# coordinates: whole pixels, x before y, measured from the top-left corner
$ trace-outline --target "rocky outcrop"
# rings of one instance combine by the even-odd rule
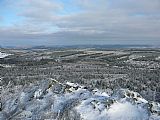
[[[144,99],[139,93],[135,92],[125,89],[121,89],[117,90],[110,96],[106,93],[100,90],[96,89],[88,89],[87,87],[72,83],[67,82],[63,84],[53,79],[44,80],[39,83],[26,86],[18,93],[14,92],[11,97],[6,97],[7,99],[1,103],[0,120],[13,119],[13,120],[18,119],[28,120],[29,119],[54,119],[61,120],[65,119],[72,120],[70,119],[82,120],[80,119],[87,120],[115,120],[119,119],[124,120],[156,120],[160,119],[160,104],[155,102],[149,102]]]

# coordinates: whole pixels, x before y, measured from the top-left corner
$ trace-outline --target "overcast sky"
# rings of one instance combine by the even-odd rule
[[[30,45],[60,45],[95,44],[143,44],[160,45],[160,0],[0,0],[0,45],[6,45],[4,46],[15,45],[19,46],[21,45],[25,46]]]

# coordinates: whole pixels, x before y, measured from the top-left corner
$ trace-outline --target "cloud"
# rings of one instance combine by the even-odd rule
[[[160,8],[160,1],[158,0],[139,0],[141,1],[137,0],[117,0],[119,1],[113,0],[112,5],[113,8],[118,8],[126,11],[127,9],[129,13],[130,12],[134,12],[145,13],[149,13],[153,14],[158,13],[158,11]]]
[[[27,19],[42,21],[46,22],[47,21],[56,19],[56,13],[57,11],[62,9],[62,5],[57,3],[50,0],[26,0],[22,1],[20,5],[24,6],[23,7],[22,9],[23,9],[21,13],[19,14],[22,16],[26,18]]]
[[[160,37],[158,32],[155,32],[160,30],[159,27],[160,26],[159,17],[160,14],[153,16],[155,12],[154,12],[150,15],[143,14],[140,12],[142,11],[146,11],[145,3],[147,7],[149,4],[150,3],[152,11],[158,11],[158,8],[154,8],[157,10],[153,10],[154,3],[152,5],[152,1],[146,0],[147,2],[144,1],[139,3],[138,1],[134,4],[133,0],[122,0],[126,1],[127,5],[121,3],[125,3],[120,0],[121,2],[118,2],[114,1],[111,6],[106,0],[99,0],[99,3],[95,8],[95,6],[98,1],[95,0],[95,3],[91,2],[91,0],[82,0],[81,4],[85,10],[81,13],[74,15],[68,16],[63,18],[63,22],[59,22],[58,26],[63,29],[67,31],[73,31],[84,32],[89,33],[94,31],[94,34],[105,33],[103,34],[112,33],[113,37],[117,37],[118,39],[118,34],[120,38],[127,37],[149,37],[153,38],[156,37]],[[131,10],[127,7],[124,6],[131,5],[129,4],[133,4],[133,8],[141,8],[141,11],[139,11],[139,12],[135,9],[131,9]],[[139,6],[138,3],[143,5]]]
[[[23,21],[14,25],[7,27],[0,28],[1,41],[6,39],[8,41],[12,39],[16,41],[18,39],[27,39],[39,42],[44,40],[48,44],[52,43],[56,44],[80,44],[84,40],[87,44],[91,43],[95,44],[102,43],[106,44],[117,43],[117,44],[121,43],[126,44],[130,43],[137,44],[143,44],[144,42],[150,44],[155,44],[160,43],[160,12],[159,14],[160,6],[160,1],[158,0],[111,0],[68,0],[74,7],[81,10],[74,12],[69,12],[66,14],[61,14],[66,10],[66,2],[54,0],[26,0],[22,1],[16,0],[20,2],[15,3],[12,7],[18,9],[17,13],[17,17],[22,17]],[[8,0],[7,4],[11,4],[14,0]],[[72,8],[67,8],[68,9]]]

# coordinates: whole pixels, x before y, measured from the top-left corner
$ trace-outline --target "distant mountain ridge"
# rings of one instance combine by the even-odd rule
[[[37,46],[0,46],[0,48],[8,48],[23,49],[48,49],[63,48],[75,48],[79,49],[84,48],[93,48],[100,49],[98,48],[105,49],[113,49],[128,48],[160,48],[160,45],[135,45],[137,44],[133,45],[129,45],[113,44],[114,45],[110,44],[108,45],[59,45],[47,46],[43,45]]]

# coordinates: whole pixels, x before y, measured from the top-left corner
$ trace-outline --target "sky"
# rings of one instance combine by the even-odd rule
[[[110,44],[141,44],[156,45],[160,45],[160,0],[0,0],[0,46],[21,46],[50,45],[48,46],[57,45],[91,45],[95,44],[99,45]]]

